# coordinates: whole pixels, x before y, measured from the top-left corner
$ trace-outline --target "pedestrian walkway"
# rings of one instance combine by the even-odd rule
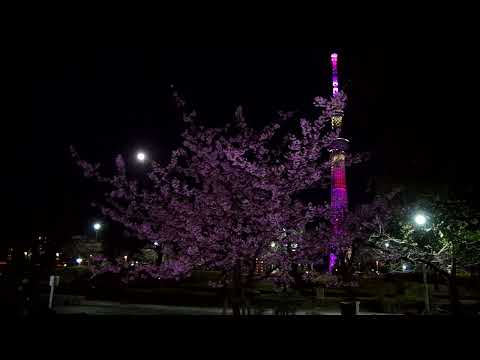
[[[114,302],[96,301],[84,301],[81,305],[65,306],[61,306],[55,307],[55,313],[62,315],[75,315],[82,314],[96,316],[151,316],[166,315],[211,316],[219,316],[223,315],[223,308],[201,307],[171,306],[163,305],[126,304]],[[334,308],[325,309],[307,310],[297,310],[295,316],[337,316],[341,315],[340,311]],[[393,314],[388,314],[361,312],[359,316],[374,316],[395,315]],[[266,309],[261,315],[268,316],[274,315],[274,309]],[[231,316],[231,310],[229,309],[226,314]]]

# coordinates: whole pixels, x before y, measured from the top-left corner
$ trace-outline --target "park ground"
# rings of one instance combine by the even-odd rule
[[[64,271],[61,275],[60,284],[56,291],[54,310],[58,315],[119,316],[192,315],[205,316],[224,315],[224,297],[216,290],[207,284],[216,277],[216,273],[208,272],[197,272],[188,280],[178,283],[165,283],[160,286],[134,283],[115,286],[98,283],[93,287],[86,274],[77,268]],[[360,301],[360,315],[383,316],[420,315],[424,313],[424,287],[419,274],[396,274],[392,275],[364,278],[354,293],[355,300]],[[299,289],[286,295],[279,294],[271,283],[264,282],[257,285],[250,310],[250,315],[306,315],[329,316],[340,315],[340,303],[346,299],[346,293],[341,289],[325,289],[321,296],[312,288]],[[461,302],[466,313],[471,316],[477,316],[480,312],[480,285],[478,281],[466,277],[461,279],[460,288]],[[447,285],[440,282],[430,285],[432,315],[447,315],[449,302]],[[42,302],[48,302],[48,284],[43,283]],[[230,308],[226,314],[230,314]]]

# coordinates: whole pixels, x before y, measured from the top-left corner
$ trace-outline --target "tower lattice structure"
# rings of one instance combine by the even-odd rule
[[[331,173],[331,207],[332,229],[332,239],[330,248],[329,267],[329,271],[332,273],[335,267],[339,250],[338,245],[338,240],[342,231],[342,224],[348,209],[348,196],[345,165],[346,155],[348,150],[349,140],[338,137],[330,149]],[[332,74],[333,96],[337,96],[339,92],[338,59],[338,54],[335,53],[331,55]],[[339,111],[332,117],[332,128],[341,130],[343,123],[343,112]]]

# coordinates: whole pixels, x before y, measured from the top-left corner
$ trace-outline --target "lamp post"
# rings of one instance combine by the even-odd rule
[[[98,223],[98,222],[93,225],[93,229],[95,230],[96,237],[96,241],[98,241],[98,235],[100,231],[102,228],[102,227],[101,223]]]
[[[423,280],[424,285],[425,289],[424,294],[425,307],[425,311],[426,313],[430,313],[430,297],[428,283],[427,269],[426,264],[422,264]],[[414,221],[417,226],[423,228],[427,224],[428,220],[427,216],[421,213],[420,213],[415,216]]]

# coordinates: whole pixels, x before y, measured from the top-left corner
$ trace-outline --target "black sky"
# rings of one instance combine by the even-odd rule
[[[245,47],[239,48],[201,47],[97,48],[89,47],[35,46],[18,53],[11,68],[11,75],[22,74],[22,89],[28,89],[28,96],[20,97],[18,115],[11,118],[11,131],[2,133],[9,154],[4,154],[3,197],[9,214],[8,222],[13,225],[6,230],[9,239],[30,237],[38,231],[64,234],[85,232],[96,213],[89,207],[95,188],[85,182],[69,157],[68,148],[72,143],[89,160],[111,164],[114,154],[132,155],[137,148],[144,148],[157,158],[165,157],[179,135],[179,127],[171,100],[170,84],[174,84],[197,109],[201,116],[213,124],[230,120],[237,105],[244,105],[251,122],[264,122],[273,117],[277,109],[299,110],[314,115],[312,100],[316,95],[329,95],[329,53],[337,49],[341,57],[341,81],[350,99],[345,126],[345,135],[352,140],[353,151],[368,151],[372,153],[372,160],[351,173],[349,181],[353,199],[360,198],[366,183],[372,176],[385,185],[402,184],[416,191],[445,187],[478,190],[476,170],[468,167],[476,162],[474,125],[469,107],[464,106],[458,96],[457,78],[461,76],[454,49],[434,48],[365,48]]]

